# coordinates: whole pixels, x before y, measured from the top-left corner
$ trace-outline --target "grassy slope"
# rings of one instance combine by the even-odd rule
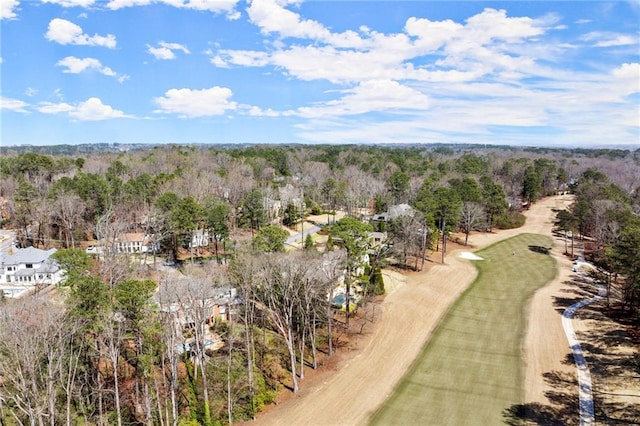
[[[550,256],[530,250],[529,246],[551,247],[552,239],[536,234],[523,234],[476,252],[486,260],[474,262],[479,270],[478,278],[458,300],[447,314],[431,339],[391,397],[372,418],[372,424],[496,425],[503,423],[502,411],[514,404],[521,403],[523,374],[521,347],[524,335],[526,306],[533,293],[552,279],[556,271],[555,260]]]

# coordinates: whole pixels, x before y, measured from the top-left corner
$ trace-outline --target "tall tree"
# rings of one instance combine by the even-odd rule
[[[389,178],[387,182],[388,187],[391,194],[393,198],[395,204],[402,203],[406,203],[408,200],[408,195],[410,179],[410,176],[400,171],[395,171]]]
[[[310,263],[306,258],[308,253],[300,251],[288,255],[280,254],[271,254],[263,256],[258,271],[260,284],[253,288],[252,296],[264,309],[271,322],[285,342],[289,356],[293,392],[297,393],[299,389],[297,370],[296,366],[297,362],[296,349],[297,335],[296,335],[298,316],[300,312],[301,304],[300,296],[305,282],[308,278]]]
[[[468,243],[468,238],[471,231],[474,228],[485,223],[485,213],[482,207],[479,203],[471,201],[464,201],[462,205],[460,219],[460,223],[461,223],[465,233],[465,247]]]
[[[254,189],[248,193],[242,204],[241,211],[241,219],[244,225],[248,226],[251,230],[253,235],[254,230],[258,230],[267,222],[267,217],[264,205],[264,198],[262,193],[259,189]]]
[[[458,193],[450,188],[440,187],[434,191],[434,208],[433,206],[434,217],[439,228],[442,238],[442,262],[444,265],[444,259],[446,252],[446,246],[447,236],[451,228],[457,224],[459,217],[462,204]]]
[[[173,208],[170,215],[170,222],[175,233],[176,237],[176,243],[180,242],[184,245],[189,248],[192,261],[193,261],[193,238],[194,232],[202,227],[203,221],[203,209],[201,205],[196,202],[192,196],[187,196],[180,199]],[[175,249],[177,253],[177,243]]]
[[[507,210],[508,206],[503,188],[488,177],[481,178],[483,204],[488,222],[488,226],[489,232],[492,232],[495,220]]]
[[[229,237],[229,223],[231,210],[231,206],[226,202],[219,199],[213,198],[206,201],[205,212],[205,222],[209,233],[213,235],[216,260],[221,264],[221,260],[219,254],[219,244],[220,242],[224,243]]]
[[[569,253],[567,245],[567,233],[571,232],[572,241],[571,246],[571,257],[573,257],[574,247],[574,235],[577,228],[577,221],[574,215],[572,215],[569,211],[565,210],[561,210],[556,214],[556,218],[554,222],[555,226],[564,233],[564,237],[565,253]]]
[[[253,243],[256,250],[267,252],[285,252],[285,243],[288,236],[289,235],[286,230],[274,225],[269,225],[259,230],[254,239]]]
[[[521,194],[523,198],[528,204],[529,207],[532,204],[537,201],[541,194],[542,190],[542,178],[538,170],[534,166],[530,166],[526,168],[523,180],[522,189]]]
[[[348,327],[350,313],[352,276],[362,264],[364,256],[369,245],[369,232],[373,231],[371,225],[362,222],[352,217],[345,217],[330,226],[330,233],[334,242],[346,250],[347,256],[347,270],[345,278],[346,293],[345,295],[346,321]]]
[[[640,221],[636,217],[622,232],[617,243],[613,246],[610,256],[617,271],[624,278],[623,297],[625,305],[632,311],[636,311],[636,316],[640,318],[640,257],[636,254],[640,245]]]

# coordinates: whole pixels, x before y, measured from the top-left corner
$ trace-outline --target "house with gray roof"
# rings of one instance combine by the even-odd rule
[[[382,222],[387,222],[398,218],[402,216],[412,216],[415,214],[415,210],[411,206],[407,204],[398,204],[392,206],[385,212],[374,215],[372,219],[373,221]]]
[[[56,284],[62,281],[64,277],[64,273],[59,266],[50,256],[57,251],[55,249],[43,250],[32,247],[22,249],[12,249],[8,252],[0,253],[0,290],[8,297],[17,297],[30,290],[40,286]]]

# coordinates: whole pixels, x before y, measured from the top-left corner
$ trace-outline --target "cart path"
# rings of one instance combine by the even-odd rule
[[[381,305],[382,316],[371,330],[355,356],[346,357],[331,377],[313,389],[305,389],[305,381],[301,381],[302,392],[260,415],[253,424],[264,425],[364,425],[375,411],[390,395],[430,337],[440,320],[458,297],[476,278],[477,271],[469,261],[461,258],[454,251],[447,254],[445,265],[436,265],[427,272],[407,276],[389,271],[384,272],[385,286],[389,294]],[[570,201],[570,197],[554,196],[540,201],[525,213],[527,220],[524,227],[492,233],[470,235],[469,243],[478,249],[522,233],[536,233],[550,235],[554,216],[552,209],[565,207]]]
[[[564,310],[562,317],[562,324],[568,341],[572,351],[577,370],[578,385],[579,403],[580,425],[585,426],[590,426],[595,424],[595,414],[592,390],[591,376],[583,351],[572,326],[572,319],[576,310],[600,299],[606,295],[606,288],[600,285],[598,295],[575,303]]]

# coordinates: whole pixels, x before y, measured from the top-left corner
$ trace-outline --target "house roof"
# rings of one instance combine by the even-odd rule
[[[372,219],[375,221],[386,221],[395,219],[402,216],[414,216],[415,210],[409,205],[403,203],[389,207],[388,211],[374,215]]]
[[[414,209],[410,205],[406,204],[399,204],[390,207],[388,211],[389,219],[394,219],[401,216],[414,215]]]
[[[51,255],[57,251],[55,248],[48,250],[43,250],[32,247],[29,247],[24,249],[15,249],[13,254],[4,254],[0,255],[0,264],[5,265],[13,265],[33,263],[41,263],[48,259]]]
[[[59,271],[60,269],[55,261],[49,259],[43,263],[38,269],[37,272],[40,273],[54,273]]]
[[[145,237],[144,233],[138,232],[136,233],[125,233],[120,235],[119,240],[123,242],[140,242],[144,241]]]

